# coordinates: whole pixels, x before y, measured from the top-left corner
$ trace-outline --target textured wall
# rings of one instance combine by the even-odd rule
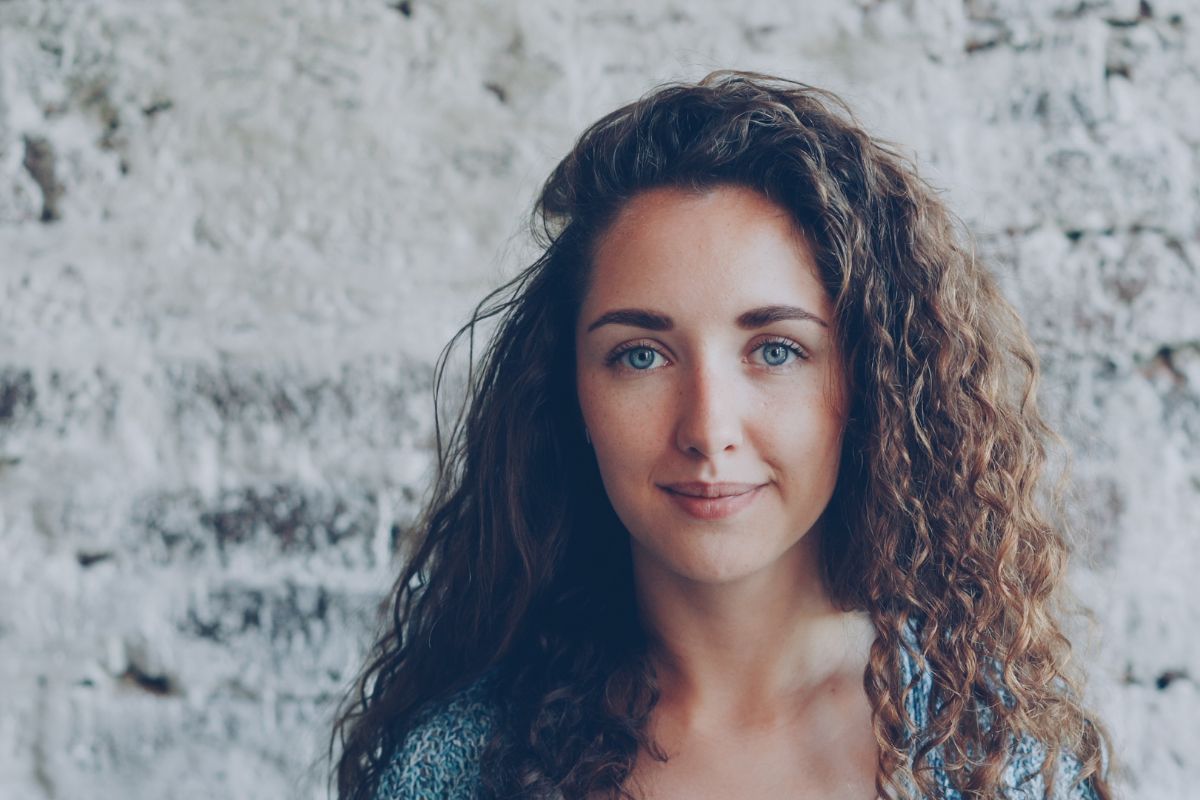
[[[1045,403],[1075,454],[1080,551],[1073,582],[1100,622],[1088,659],[1095,701],[1112,725],[1131,798],[1192,797],[1199,782],[1200,648],[1200,312],[1200,5],[1194,0],[896,0],[620,2],[436,0],[0,0],[0,792],[4,798],[323,797],[322,754],[333,700],[358,664],[375,604],[389,584],[393,538],[413,519],[430,459],[432,360],[472,303],[529,253],[521,226],[537,184],[586,123],[658,82],[728,66],[774,71],[841,91],[875,130],[908,146],[968,224],[1025,315],[1046,359]]]

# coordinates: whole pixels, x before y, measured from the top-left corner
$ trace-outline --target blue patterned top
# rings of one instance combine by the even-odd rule
[[[375,795],[376,800],[476,800],[480,785],[480,758],[497,722],[497,703],[492,691],[492,672],[442,703],[423,712],[384,772]],[[1060,755],[1054,791],[1047,794],[1039,768],[1045,752],[1038,742],[1027,737],[1016,744],[1005,774],[1006,800],[1096,800],[1096,795],[1088,782],[1072,787],[1081,765],[1069,755]],[[919,729],[928,723],[933,683],[932,674],[924,669],[906,702],[906,707]],[[945,800],[962,800],[962,795],[953,789],[939,753],[935,750],[929,757]],[[902,652],[902,677],[909,682],[916,673],[916,666],[907,652]]]

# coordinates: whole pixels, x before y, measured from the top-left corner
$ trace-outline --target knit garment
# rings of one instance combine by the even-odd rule
[[[381,777],[374,800],[477,800],[480,784],[480,760],[485,746],[498,722],[497,704],[493,692],[493,673],[489,673],[443,702],[423,712]],[[1014,744],[1013,754],[1005,773],[1005,800],[1097,800],[1088,781],[1074,786],[1081,765],[1069,755],[1060,755],[1053,792],[1047,793],[1039,770],[1045,751],[1038,742],[1027,737]],[[919,729],[928,724],[933,683],[931,673],[923,669],[906,702],[907,710]],[[935,749],[928,757],[945,800],[962,800],[962,795],[953,789],[940,754]],[[901,652],[902,677],[909,682],[917,673],[916,665],[906,651]]]

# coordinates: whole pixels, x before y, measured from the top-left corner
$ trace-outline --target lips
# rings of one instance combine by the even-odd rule
[[[681,495],[700,498],[716,498],[740,495],[758,488],[758,484],[750,483],[734,483],[730,482],[714,483],[692,482],[683,482],[662,485],[668,491]]]
[[[725,482],[721,483],[682,482],[659,486],[675,505],[689,515],[698,519],[711,520],[732,516],[750,505],[758,496],[763,484]]]

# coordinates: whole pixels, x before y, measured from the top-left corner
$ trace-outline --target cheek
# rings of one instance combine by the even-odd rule
[[[659,426],[662,416],[656,403],[646,398],[638,398],[634,393],[600,390],[585,395],[581,407],[595,450],[603,468],[606,464],[639,461],[652,450],[651,443],[657,439]]]
[[[589,380],[585,374],[577,382],[583,420],[588,429],[602,479],[611,499],[618,504],[621,495],[633,490],[633,486],[643,484],[669,443],[669,398],[663,396],[663,387],[653,385],[648,381],[639,386],[626,382],[613,385],[612,380]],[[628,488],[622,492],[622,484]]]
[[[752,439],[762,458],[774,467],[792,491],[823,492],[827,483],[831,486],[835,481],[841,455],[844,417],[834,399],[814,386],[798,388],[791,386],[761,397],[757,412],[747,426],[753,430]]]

